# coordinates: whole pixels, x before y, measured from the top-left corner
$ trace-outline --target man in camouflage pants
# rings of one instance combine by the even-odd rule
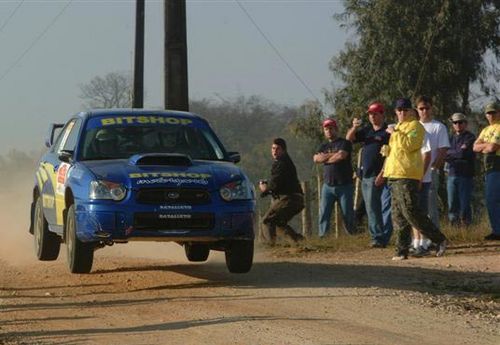
[[[395,127],[390,127],[386,130],[391,134],[388,148],[383,148],[383,154],[387,156],[384,168],[384,177],[388,178],[392,194],[392,218],[394,227],[397,231],[397,250],[393,260],[405,260],[408,256],[408,249],[411,242],[411,227],[415,228],[439,246],[435,256],[442,256],[446,249],[447,239],[419,207],[418,198],[418,193],[420,182],[423,176],[423,163],[421,153],[421,148],[424,140],[425,130],[411,111],[411,101],[403,98],[396,101],[395,107],[398,123]]]

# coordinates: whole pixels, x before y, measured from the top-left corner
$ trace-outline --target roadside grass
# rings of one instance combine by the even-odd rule
[[[335,236],[334,223],[332,226],[332,230],[326,238],[319,238],[316,234],[316,229],[312,230],[313,235],[297,245],[295,245],[285,240],[279,240],[275,246],[278,250],[280,247],[287,248],[294,246],[308,250],[312,250],[322,252],[335,251],[354,252],[365,250],[370,247],[370,237],[368,233],[366,222],[363,222],[358,229],[360,233],[353,235],[346,234],[343,229],[339,229],[338,237]],[[441,223],[441,231],[445,234],[449,241],[451,248],[458,246],[465,246],[484,243],[484,236],[490,233],[490,226],[488,218],[486,214],[482,214],[471,226],[454,226],[449,223],[446,218],[442,218]],[[396,233],[394,232],[388,247],[394,247],[396,240]]]

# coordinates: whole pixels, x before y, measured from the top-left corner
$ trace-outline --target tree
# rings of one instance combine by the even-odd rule
[[[345,50],[331,60],[330,70],[343,81],[343,86],[329,95],[338,115],[346,121],[350,121],[352,114],[360,114],[370,101],[377,100],[390,104],[397,97],[413,97],[419,94],[425,94],[433,97],[439,114],[446,116],[455,111],[469,112],[470,90],[472,84],[477,83],[485,90],[489,74],[484,57],[486,52],[490,52],[493,60],[498,63],[500,56],[500,0],[432,0],[410,1],[374,0],[345,0],[345,13],[335,16],[344,26],[355,30],[357,41],[346,44]]]
[[[131,97],[132,93],[132,79],[130,73],[122,72],[111,72],[102,77],[98,76],[93,78],[89,83],[80,85],[81,93],[80,97],[84,102],[84,108],[128,108],[132,106],[132,101]]]

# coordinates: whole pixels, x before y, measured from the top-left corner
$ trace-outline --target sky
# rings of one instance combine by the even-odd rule
[[[27,151],[41,149],[50,122],[66,122],[72,114],[83,110],[80,86],[97,76],[103,76],[110,72],[132,71],[133,64],[135,17],[135,1],[0,1],[0,115],[2,122],[0,129],[0,156],[12,149]],[[327,67],[330,59],[341,51],[349,36],[332,17],[343,10],[342,1],[246,0],[239,1],[257,25],[258,30],[235,0],[186,0],[189,94],[190,99],[224,99],[242,95],[260,95],[279,104],[298,105],[307,99],[317,98],[323,102],[322,89],[330,88],[335,79]],[[145,26],[145,87],[144,108],[161,108],[163,103],[163,1],[146,1]],[[287,64],[293,69],[306,86],[299,81]],[[272,45],[259,33],[260,28]],[[286,62],[279,57],[276,50]]]

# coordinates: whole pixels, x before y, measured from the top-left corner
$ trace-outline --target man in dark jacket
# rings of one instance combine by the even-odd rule
[[[269,209],[263,219],[264,229],[264,237],[270,244],[274,244],[276,240],[276,228],[282,229],[285,235],[295,242],[302,240],[303,236],[296,232],[287,223],[304,208],[304,204],[303,193],[297,175],[296,167],[287,153],[286,143],[284,139],[280,138],[275,138],[272,145],[271,152],[274,161],[271,170],[271,178],[269,182],[263,181],[259,181],[259,188],[262,193],[261,196],[272,195],[273,200]]]
[[[448,199],[448,216],[449,220],[452,224],[465,225],[470,225],[472,220],[471,203],[473,184],[475,154],[473,150],[473,146],[476,139],[475,135],[467,130],[467,120],[465,115],[461,113],[455,113],[450,117],[453,127],[453,133],[450,138],[450,146],[445,159],[448,169],[447,187]]]

